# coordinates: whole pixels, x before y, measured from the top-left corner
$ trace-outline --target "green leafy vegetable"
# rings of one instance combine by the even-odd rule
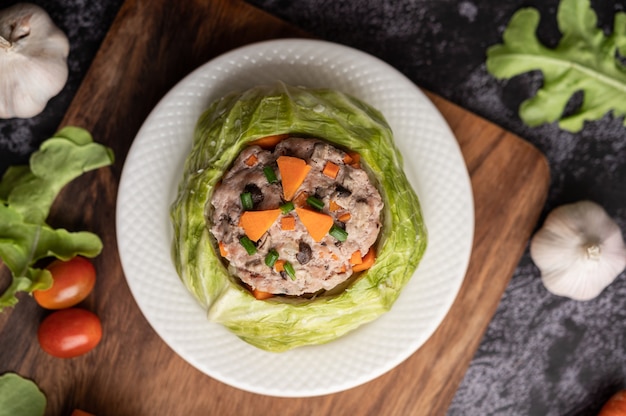
[[[0,257],[12,274],[12,282],[0,296],[0,311],[5,307],[14,306],[18,301],[16,293],[49,288],[53,280],[49,271],[32,266],[37,260],[52,256],[65,260],[78,255],[94,258],[102,249],[102,243],[97,235],[87,232],[69,232],[63,229],[53,229],[45,223],[51,206],[61,189],[68,183],[83,173],[113,163],[113,155],[111,150],[99,144],[93,143],[92,137],[86,130],[76,127],[65,127],[50,138],[43,142],[38,150],[31,155],[29,166],[13,166],[8,169],[0,182]]]
[[[598,120],[611,110],[616,117],[626,114],[626,67],[621,63],[618,55],[626,56],[626,12],[615,13],[613,32],[607,37],[597,25],[597,16],[591,8],[589,0],[561,0],[557,14],[558,26],[563,35],[556,48],[550,49],[541,44],[535,34],[540,18],[538,11],[532,8],[524,8],[515,13],[503,35],[504,43],[493,46],[487,50],[487,70],[499,79],[510,78],[529,71],[540,70],[543,75],[543,85],[533,97],[523,102],[519,111],[521,119],[530,126],[557,121],[562,129],[574,132],[582,130],[585,120]],[[564,110],[571,97],[580,90],[584,95],[582,104],[571,114],[564,114]]]
[[[418,199],[403,171],[401,154],[395,146],[390,128],[380,112],[360,100],[333,90],[291,87],[280,83],[272,86],[260,86],[241,93],[230,94],[212,104],[198,120],[192,150],[186,161],[177,196],[170,210],[174,228],[173,257],[178,272],[184,284],[207,309],[209,320],[222,324],[248,343],[269,351],[282,351],[301,346],[319,344],[331,341],[378,317],[389,310],[413,274],[426,248],[427,235]],[[363,164],[381,193],[384,203],[383,220],[376,262],[345,289],[338,293],[320,295],[312,299],[279,297],[260,302],[229,273],[219,256],[216,243],[208,231],[205,214],[205,208],[222,176],[234,160],[249,143],[260,138],[291,133],[300,137],[317,137],[360,154]]]
[[[44,414],[47,401],[45,396],[35,383],[14,373],[7,373],[0,376],[0,416],[40,416]]]

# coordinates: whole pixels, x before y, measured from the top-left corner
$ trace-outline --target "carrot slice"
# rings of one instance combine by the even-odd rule
[[[260,138],[253,141],[248,144],[251,145],[257,145],[264,149],[268,150],[272,149],[281,141],[289,136],[289,134],[279,134],[277,135],[273,135]]]
[[[350,155],[351,154],[346,154],[343,159],[343,162],[348,165],[350,165],[352,163],[353,159]]]
[[[267,299],[275,295],[272,294],[272,293],[261,291],[255,288],[251,290],[253,295],[257,300],[262,300]]]
[[[311,168],[303,159],[289,156],[280,156],[277,160],[277,162],[281,176],[284,198],[286,201],[290,201],[293,197],[298,189],[302,184],[304,180]]]
[[[352,269],[353,269],[353,272],[357,272],[369,269],[374,263],[375,261],[375,253],[374,249],[370,247],[370,248],[366,254],[362,259],[362,263],[354,265]]]
[[[313,239],[317,242],[321,241],[333,225],[333,217],[323,213],[302,208],[296,207],[295,209],[298,216],[305,227]]]
[[[362,264],[363,262],[360,250],[356,250],[358,251],[353,252],[350,259],[350,263],[353,265]]]
[[[335,179],[337,176],[339,172],[339,166],[331,161],[327,161],[322,171],[323,174],[333,179]]]
[[[253,211],[245,211],[241,216],[239,224],[244,230],[248,238],[253,241],[258,241],[263,235],[274,223],[280,214],[281,213],[280,209],[271,209],[273,210]]]
[[[281,229],[287,231],[294,230],[295,228],[295,217],[294,217],[290,215],[289,216],[285,216],[281,217]]]

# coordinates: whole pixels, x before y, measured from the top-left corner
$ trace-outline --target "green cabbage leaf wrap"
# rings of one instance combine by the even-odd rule
[[[207,310],[208,320],[222,324],[246,342],[265,350],[279,352],[301,346],[327,343],[377,318],[389,310],[416,269],[427,246],[427,234],[418,198],[404,174],[402,157],[394,143],[391,129],[380,112],[357,98],[329,89],[307,89],[279,83],[271,86],[258,86],[243,92],[232,93],[211,104],[197,122],[192,149],[186,161],[177,196],[171,207],[171,217],[174,229],[173,258],[178,274],[187,288]],[[320,138],[339,147],[360,153],[363,164],[383,198],[383,224],[377,247],[377,259],[373,266],[355,279],[340,293],[323,295],[312,298],[275,297],[257,301],[235,276],[230,275],[220,256],[217,244],[209,231],[210,202],[214,189],[240,152],[253,140],[277,134]]]

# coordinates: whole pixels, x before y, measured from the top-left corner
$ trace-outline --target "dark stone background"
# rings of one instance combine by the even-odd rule
[[[557,0],[351,0],[248,0],[253,4],[298,26],[323,39],[359,48],[390,63],[421,87],[431,90],[519,135],[539,148],[549,160],[552,178],[550,191],[542,218],[555,206],[588,198],[601,204],[620,225],[622,232],[626,231],[626,130],[621,119],[608,115],[596,122],[587,123],[583,131],[574,134],[559,130],[557,125],[526,128],[517,115],[517,106],[541,85],[541,75],[536,73],[517,77],[509,81],[497,81],[485,71],[485,52],[488,47],[501,41],[502,32],[514,12],[522,7],[535,7],[542,15],[538,35],[545,44],[553,46],[558,42],[559,32],[556,23]],[[622,273],[599,297],[585,303],[550,295],[542,285],[537,270],[526,251],[449,409],[449,415],[594,415],[610,395],[626,386],[626,274]],[[31,119],[0,120],[0,173],[10,164],[25,164],[29,153],[56,130],[117,11],[123,0],[31,0],[46,9],[60,28],[68,34],[71,44],[69,61],[70,77],[65,89],[51,101],[43,113]],[[592,5],[598,15],[598,23],[607,33],[611,33],[614,13],[626,9],[624,2],[592,0]],[[0,0],[0,8],[13,4],[15,0]]]

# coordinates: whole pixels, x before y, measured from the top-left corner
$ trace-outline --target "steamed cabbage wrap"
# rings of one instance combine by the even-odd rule
[[[381,113],[367,104],[351,96],[329,89],[309,89],[289,86],[280,83],[272,86],[259,86],[243,92],[232,93],[211,104],[198,120],[191,152],[186,161],[177,197],[171,207],[171,217],[174,229],[173,258],[178,274],[187,288],[207,310],[208,320],[222,324],[246,342],[268,351],[284,351],[295,347],[329,342],[374,319],[389,310],[414,272],[426,248],[427,237],[418,199],[402,170],[402,157],[394,144],[391,130]],[[279,134],[320,138],[336,146],[359,153],[362,161],[384,201],[382,230],[378,241],[376,262],[341,291],[311,298],[276,297],[258,301],[223,264],[216,242],[210,233],[210,202],[213,191],[227,169],[249,142],[264,137]]]

